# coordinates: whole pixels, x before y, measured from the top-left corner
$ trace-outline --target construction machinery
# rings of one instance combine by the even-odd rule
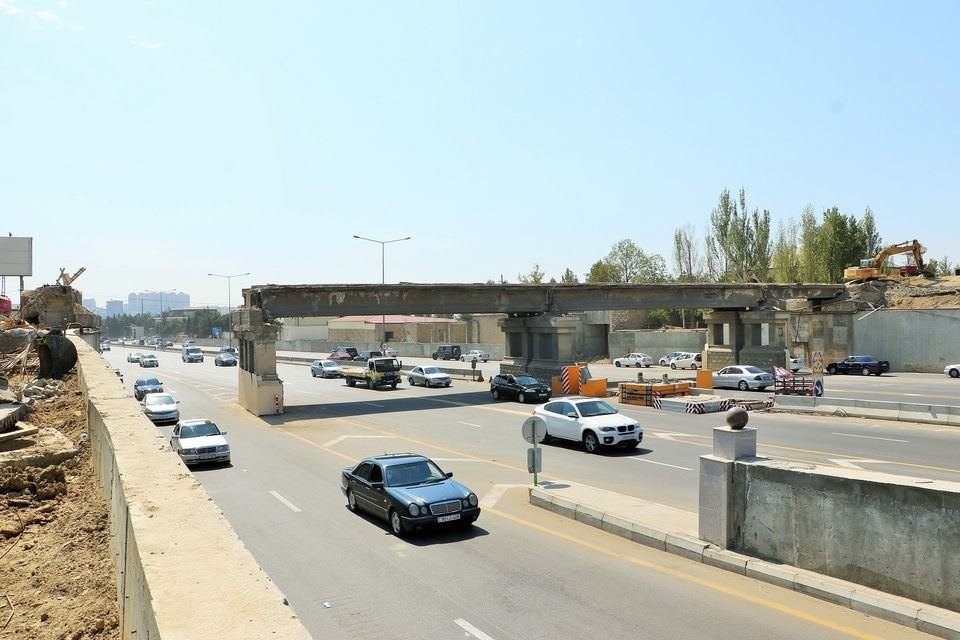
[[[843,276],[844,282],[850,282],[883,279],[893,279],[918,275],[933,276],[925,267],[922,256],[926,249],[915,239],[884,247],[875,257],[861,260],[859,267],[849,267],[844,270]],[[886,262],[889,257],[900,254],[908,254],[906,264],[895,267],[887,268]]]

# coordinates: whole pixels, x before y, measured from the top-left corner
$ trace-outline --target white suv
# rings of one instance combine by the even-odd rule
[[[623,366],[628,367],[649,367],[653,364],[652,359],[650,356],[644,353],[629,353],[622,357],[614,359],[615,366],[619,367]]]
[[[575,397],[565,397],[537,406],[533,413],[544,420],[546,431],[545,441],[554,438],[581,442],[588,453],[597,453],[605,447],[636,448],[642,440],[644,430],[637,421],[620,413],[616,408],[599,398]]]

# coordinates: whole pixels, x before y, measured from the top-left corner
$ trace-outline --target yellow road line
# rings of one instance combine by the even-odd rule
[[[675,569],[631,556],[614,552],[605,547],[549,528],[488,506],[483,512],[493,514],[515,523],[579,546],[596,553],[627,562],[690,583],[774,610],[841,633],[863,640],[882,640],[882,638],[844,625],[837,624],[831,621],[762,597]]]

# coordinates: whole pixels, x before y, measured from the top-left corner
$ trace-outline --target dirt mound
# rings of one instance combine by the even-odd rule
[[[76,457],[62,464],[44,468],[30,467],[26,468],[0,467],[0,639],[77,640],[84,638],[116,639],[120,637],[118,625],[117,590],[111,556],[107,508],[97,488],[90,459],[90,451],[82,435],[86,430],[86,418],[75,373],[63,378],[69,391],[64,395],[32,406],[27,419],[33,425],[57,429],[81,450]]]
[[[851,297],[870,304],[864,308],[879,307],[897,309],[960,309],[960,276],[942,276],[938,278],[911,277],[900,280],[880,280],[848,285],[848,291]]]

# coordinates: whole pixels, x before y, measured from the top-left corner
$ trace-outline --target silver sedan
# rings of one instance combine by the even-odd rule
[[[944,367],[944,373],[945,374],[952,378],[956,378],[960,377],[960,364],[954,364]]]
[[[408,375],[408,381],[411,387],[420,384],[429,387],[438,386],[449,387],[451,383],[451,379],[449,375],[442,371],[439,367],[433,366],[415,366],[410,371]]]
[[[748,365],[732,365],[723,368],[713,374],[713,383],[715,388],[734,388],[744,391],[749,389],[762,390],[774,384],[774,376],[759,367]]]

